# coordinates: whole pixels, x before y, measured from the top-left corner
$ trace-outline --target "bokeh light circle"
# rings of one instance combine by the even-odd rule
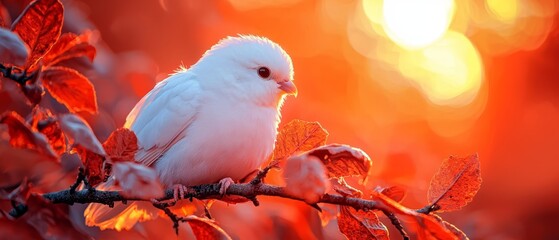
[[[454,9],[455,5],[453,0],[385,0],[383,4],[383,18],[384,22],[383,27],[389,38],[401,46],[406,48],[413,49],[424,47],[432,43],[444,35],[448,28],[454,14]]]
[[[452,105],[459,106],[468,104],[474,99],[479,90],[483,80],[483,65],[480,54],[470,40],[462,34],[454,31],[449,31],[439,40],[421,50],[411,51],[401,56],[399,63],[399,69],[401,73],[412,81],[431,102],[440,105]]]

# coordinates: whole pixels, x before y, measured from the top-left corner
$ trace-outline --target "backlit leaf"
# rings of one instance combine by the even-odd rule
[[[287,124],[279,131],[274,151],[274,160],[281,161],[286,159],[296,153],[310,150],[317,147],[325,144],[328,134],[326,130],[322,128],[318,122],[308,122],[300,120],[293,120]]]
[[[205,218],[198,217],[191,215],[184,218],[186,222],[190,225],[195,236],[197,240],[227,240],[232,239],[222,228],[215,224],[215,222],[209,219]]]
[[[443,161],[439,170],[433,177],[431,180],[428,196],[429,203],[434,206],[436,205],[441,211],[451,211],[460,209],[471,202],[481,185],[480,163],[477,154],[474,154],[463,158],[451,156]]]
[[[89,31],[81,35],[77,35],[72,33],[66,33],[61,36],[57,42],[53,45],[51,49],[43,58],[43,63],[46,69],[47,67],[55,65],[60,62],[66,60],[73,58],[84,56],[88,57],[92,62],[96,54],[96,50],[94,46],[90,45],[89,40]]]
[[[63,5],[57,0],[36,0],[28,5],[19,17],[15,21],[12,26],[12,31],[16,32],[24,42],[28,45],[31,50],[31,54],[27,61],[26,66],[27,67],[34,65],[52,46],[56,42],[60,35],[63,21]]]
[[[0,118],[0,123],[8,125],[8,133],[10,137],[10,145],[17,148],[33,149],[51,158],[56,159],[57,155],[53,150],[49,144],[46,137],[40,133],[32,130],[30,126],[26,123],[20,115],[12,111],[3,114]]]
[[[404,188],[397,186],[392,186],[390,187],[377,189],[377,191],[386,196],[399,203],[402,201],[406,194],[406,190]]]
[[[93,86],[87,78],[75,70],[64,67],[51,67],[43,71],[43,84],[55,99],[65,105],[71,112],[86,111],[93,114],[97,112],[97,104],[95,91]]]
[[[408,226],[416,232],[420,239],[426,239],[430,238],[447,240],[458,239],[458,237],[450,231],[441,223],[431,216],[426,214],[419,213],[413,210],[403,206],[397,202],[386,196],[377,192],[373,192],[373,198],[377,203],[378,208],[395,214],[406,222]]]
[[[389,238],[389,234],[387,229],[385,225],[381,222],[376,214],[372,211],[358,211],[350,207],[346,206],[340,206],[340,214],[338,218],[338,225],[339,229],[348,239],[353,240],[370,239],[374,239],[381,240],[379,239],[388,240]]]
[[[112,132],[108,139],[102,144],[108,156],[112,162],[127,161],[134,161],[134,157],[138,149],[137,137],[131,130],[124,128],[119,128]]]
[[[33,117],[32,126],[38,131],[45,135],[49,143],[55,152],[59,155],[63,154],[66,150],[66,139],[55,116],[47,109],[35,108],[33,112]]]
[[[82,146],[87,149],[102,156],[106,156],[106,153],[103,147],[91,129],[88,123],[80,117],[74,114],[66,114],[59,116],[59,122],[62,129],[71,142],[73,144]]]
[[[315,156],[321,160],[328,169],[328,175],[330,178],[335,177],[340,177],[357,176],[366,177],[372,165],[372,162],[368,155],[360,149],[346,145],[332,144],[316,148],[308,152],[308,155]]]
[[[106,173],[104,164],[105,160],[105,157],[90,150],[78,144],[73,148],[77,152],[81,159],[85,169],[85,175],[87,178],[90,185],[94,186],[102,182],[104,182],[107,176],[107,171]]]
[[[450,231],[455,235],[461,240],[467,240],[469,239],[466,234],[459,229],[454,225],[444,220],[439,216],[435,214],[431,214],[435,219],[441,223]]]

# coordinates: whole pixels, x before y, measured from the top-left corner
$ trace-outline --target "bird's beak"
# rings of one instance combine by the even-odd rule
[[[280,89],[286,93],[287,94],[297,96],[298,91],[295,85],[292,81],[284,81],[286,82],[282,82],[278,83]]]

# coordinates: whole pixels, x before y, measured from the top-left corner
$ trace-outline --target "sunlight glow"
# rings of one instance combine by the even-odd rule
[[[270,7],[284,7],[293,5],[299,2],[301,0],[278,0],[274,1],[264,0],[229,0],[229,1],[234,8],[240,11],[245,11],[263,8]]]
[[[518,13],[518,0],[487,0],[486,2],[486,6],[489,11],[490,12],[497,18],[502,22],[509,23],[515,21],[517,17]]]
[[[444,35],[453,17],[455,5],[453,0],[385,0],[383,6],[384,28],[389,38],[401,46],[406,48],[413,49],[424,47],[432,43]]]
[[[402,74],[414,81],[425,96],[434,103],[440,105],[450,105],[459,106],[468,104],[475,98],[481,85],[483,77],[483,67],[480,55],[470,40],[460,33],[450,31],[439,40],[421,50],[411,51],[401,56],[399,64],[399,69]]]

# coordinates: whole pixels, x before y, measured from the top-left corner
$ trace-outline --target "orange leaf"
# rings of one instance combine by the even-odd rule
[[[19,17],[15,21],[12,26],[12,31],[18,33],[22,40],[28,45],[31,50],[31,53],[25,66],[26,67],[32,67],[41,57],[45,55],[60,36],[63,20],[63,5],[57,0],[36,0],[28,5]]]
[[[97,154],[102,156],[106,156],[106,153],[103,147],[93,132],[88,124],[80,117],[74,114],[65,114],[58,117],[61,128],[68,137],[72,144],[81,146]]]
[[[377,201],[377,206],[378,208],[395,214],[405,219],[405,221],[416,231],[419,236],[419,239],[426,239],[429,237],[437,239],[446,239],[450,240],[459,238],[451,232],[441,223],[440,223],[430,215],[422,214],[410,209],[403,206],[397,202],[382,194],[373,191],[373,196],[375,201]]]
[[[345,145],[334,144],[330,144],[309,151],[307,154],[311,156],[315,156],[321,160],[328,170],[328,176],[331,178],[336,177],[359,176],[366,177],[372,165],[372,162],[368,155],[360,149]]]
[[[318,122],[308,122],[300,120],[293,120],[287,124],[279,131],[274,151],[274,161],[281,161],[286,159],[297,152],[307,151],[322,145],[326,142],[328,134],[326,130],[322,128]]]
[[[0,123],[6,124],[8,127],[8,132],[10,136],[10,145],[17,148],[22,148],[35,150],[51,158],[56,159],[57,155],[56,154],[48,143],[46,137],[40,133],[33,131],[30,126],[26,123],[22,117],[15,112],[11,111],[3,114],[0,118]]]
[[[85,168],[85,174],[87,177],[88,181],[91,186],[94,186],[100,183],[105,181],[106,175],[107,174],[104,167],[104,162],[105,158],[101,155],[94,152],[80,145],[76,145],[74,148],[80,157]]]
[[[343,177],[342,177],[335,179],[331,179],[332,185],[332,187],[335,191],[343,196],[357,197],[358,198],[362,197],[363,193],[363,192],[351,186],[347,183]]]
[[[124,128],[119,128],[112,132],[108,139],[102,144],[108,156],[112,162],[127,161],[134,161],[136,153],[138,149],[137,137],[131,130]]]
[[[75,70],[63,67],[51,67],[43,71],[43,84],[55,99],[65,105],[71,112],[86,111],[94,114],[98,111],[95,91],[93,86],[87,78]]]
[[[354,209],[347,206],[340,206],[340,214],[338,218],[338,225],[339,229],[347,238],[351,240],[353,239],[357,240],[366,239],[382,239],[389,240],[389,234],[387,229],[385,225],[381,222],[376,214],[372,211],[357,211]]]
[[[96,54],[96,50],[95,47],[89,44],[89,31],[78,36],[72,33],[67,33],[63,34],[57,42],[53,45],[51,49],[43,58],[43,63],[46,68],[55,65],[60,62],[66,60],[73,58],[84,56],[88,57],[92,62]]]
[[[397,186],[390,186],[392,187],[378,189],[377,191],[386,196],[399,203],[402,201],[406,194],[406,190],[404,188]]]
[[[431,205],[436,206],[442,211],[451,211],[459,209],[471,202],[481,185],[480,163],[477,154],[476,154],[463,158],[451,156],[447,159],[443,161],[439,170],[433,177],[431,180],[430,187],[428,193],[428,198]]]
[[[197,240],[207,240],[228,239],[232,239],[229,235],[213,221],[209,219],[205,218],[198,217],[193,215],[191,215],[184,218],[185,221],[190,225],[195,236]]]
[[[431,214],[435,219],[441,223],[451,232],[459,238],[457,239],[463,240],[467,240],[469,239],[466,234],[459,229],[454,225],[444,220],[439,216],[435,214]]]

